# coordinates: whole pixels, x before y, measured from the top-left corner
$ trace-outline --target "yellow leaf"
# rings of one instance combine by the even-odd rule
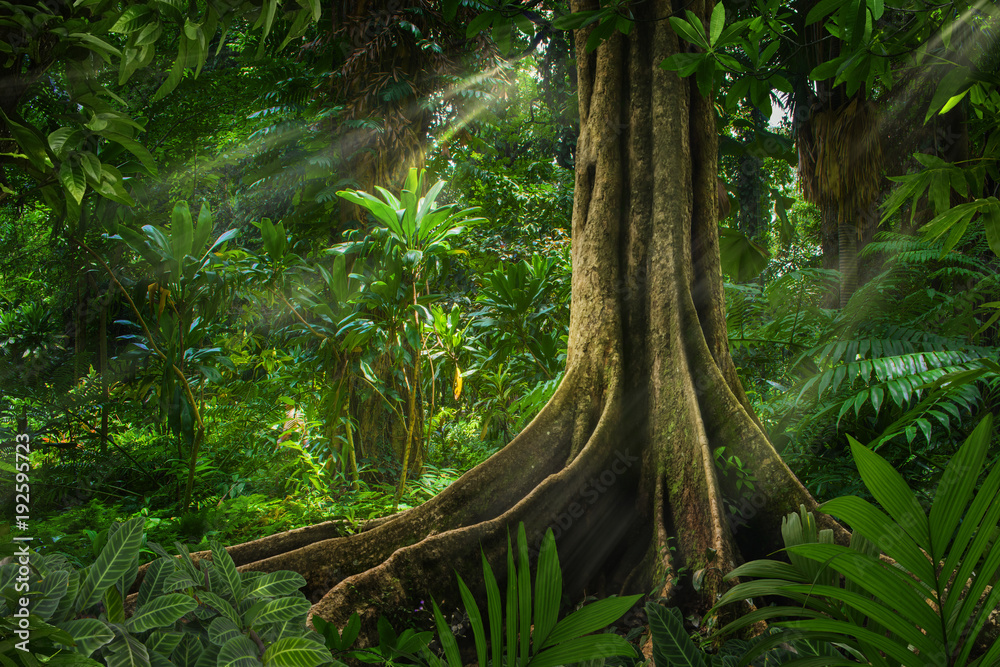
[[[454,396],[455,400],[458,400],[461,394],[462,389],[463,385],[463,380],[460,369],[456,364],[454,383]]]
[[[161,316],[166,304],[167,299],[170,295],[170,291],[161,287],[157,316]]]
[[[148,286],[147,291],[147,299],[149,303],[151,312],[153,312],[155,308],[156,299],[156,295],[159,290],[159,286],[157,283],[153,283]]]

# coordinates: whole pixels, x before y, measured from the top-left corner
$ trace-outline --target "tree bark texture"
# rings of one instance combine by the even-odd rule
[[[779,518],[802,503],[814,510],[816,503],[772,448],[741,387],[728,349],[717,231],[717,141],[711,101],[702,97],[693,83],[657,66],[681,47],[666,18],[689,8],[707,22],[712,6],[704,0],[689,3],[652,1],[633,5],[638,18],[629,36],[617,33],[591,53],[586,51],[587,28],[576,33],[580,123],[573,218],[572,308],[565,378],[549,403],[510,444],[423,505],[372,524],[358,534],[316,541],[290,551],[267,538],[232,550],[244,570],[295,569],[306,577],[314,614],[341,625],[357,610],[370,637],[379,614],[406,621],[429,593],[444,601],[446,611],[460,607],[454,586],[456,569],[470,585],[481,581],[480,548],[502,575],[508,532],[524,521],[530,544],[537,546],[548,527],[555,531],[566,593],[576,600],[581,593],[658,592],[695,611],[706,611],[722,588],[721,577],[745,557],[761,557],[780,547]],[[757,480],[757,494],[741,500],[732,482],[718,474],[712,451],[722,445],[748,463]],[[704,584],[698,591],[675,572],[705,569]],[[598,8],[598,0],[574,0],[573,11]],[[742,516],[728,513],[726,500],[743,506]],[[842,541],[846,531],[821,515]]]
[[[857,288],[858,282],[857,257],[858,234],[856,228],[852,225],[841,223],[838,228],[838,267],[841,275],[839,304],[840,308],[844,308]]]

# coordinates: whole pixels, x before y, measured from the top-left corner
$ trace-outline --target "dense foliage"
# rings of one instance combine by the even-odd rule
[[[322,521],[338,520],[345,535],[369,519],[418,505],[506,444],[542,409],[563,376],[570,308],[573,159],[578,124],[570,30],[589,25],[592,44],[633,27],[627,2],[602,2],[596,11],[570,14],[562,2],[384,2],[368,16],[327,16],[319,1],[189,2],[0,3],[0,363],[3,520],[13,521],[26,468],[14,466],[19,434],[30,440],[30,523],[49,614],[35,613],[52,652],[73,638],[107,664],[124,664],[124,655],[210,652],[250,658],[263,641],[263,664],[282,664],[281,651],[323,654],[321,636],[307,631],[296,585],[236,574],[220,546]],[[1000,409],[1000,89],[996,10],[992,6],[873,0],[717,4],[708,26],[689,13],[668,18],[689,49],[663,64],[717,100],[721,188],[731,194],[732,214],[720,224],[730,348],[762,426],[815,497],[856,496],[888,505],[906,484],[915,494],[906,507],[936,515],[955,489],[953,467],[974,443],[978,467],[996,470],[1000,456],[988,416]],[[215,566],[154,559],[132,618],[120,607],[139,563],[163,554],[144,539],[212,548]],[[716,464],[733,483],[729,511],[735,526],[753,509],[753,466],[717,448]],[[693,657],[680,618],[650,609],[654,640]],[[436,605],[434,617],[448,665],[461,662]],[[499,609],[490,597],[492,664],[499,664]],[[427,636],[394,634],[381,658],[411,653],[398,647]],[[556,625],[557,603],[534,616],[536,633]],[[964,579],[979,558],[941,555]],[[469,606],[480,664],[485,664],[485,635]],[[803,642],[791,652],[831,660],[826,648]],[[526,624],[519,655],[545,665],[545,650],[528,650]],[[891,466],[902,477],[866,479],[866,468]],[[319,629],[331,648],[348,650],[340,631]],[[903,97],[920,115],[901,122]],[[857,611],[819,608],[854,622]],[[0,592],[17,569],[0,569]]]

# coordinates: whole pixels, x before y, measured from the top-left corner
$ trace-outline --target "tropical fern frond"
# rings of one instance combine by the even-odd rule
[[[889,231],[884,231],[876,235],[875,240],[866,245],[858,254],[863,257],[871,257],[881,254],[900,265],[910,265],[947,264],[964,266],[984,272],[989,272],[989,267],[974,254],[968,254],[956,251],[952,251],[942,256],[943,243],[930,241],[923,238]]]
[[[755,285],[726,283],[727,319],[730,345],[734,348],[761,343],[768,343],[799,349],[819,331],[829,328],[836,312],[816,305],[838,280],[836,271],[812,268],[786,272],[763,289]]]

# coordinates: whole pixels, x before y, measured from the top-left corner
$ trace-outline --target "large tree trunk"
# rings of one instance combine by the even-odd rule
[[[744,558],[761,556],[780,546],[779,517],[803,503],[812,510],[816,504],[769,444],[744,395],[728,350],[718,246],[716,188],[717,146],[712,106],[692,83],[658,67],[679,45],[664,18],[679,9],[661,0],[633,5],[638,17],[630,36],[616,34],[590,54],[585,51],[587,29],[576,34],[581,129],[578,146],[573,227],[572,309],[566,377],[547,406],[510,444],[426,504],[373,524],[359,534],[313,542],[299,548],[284,534],[232,549],[235,559],[251,570],[293,569],[306,576],[314,613],[341,625],[357,610],[369,634],[379,614],[407,620],[428,592],[451,608],[459,607],[453,588],[456,568],[470,584],[480,580],[480,546],[494,564],[506,550],[507,531],[524,521],[531,544],[537,544],[548,527],[555,531],[567,594],[657,590],[696,612],[708,609],[723,586],[721,577]],[[743,516],[727,515],[725,499],[741,501],[715,468],[712,449],[724,445],[749,465],[757,478],[757,493],[743,502]],[[709,568],[699,591],[674,573]],[[706,20],[712,6],[698,0],[684,5]],[[575,0],[574,10],[597,9],[597,0]],[[844,529],[820,517],[844,539]]]

